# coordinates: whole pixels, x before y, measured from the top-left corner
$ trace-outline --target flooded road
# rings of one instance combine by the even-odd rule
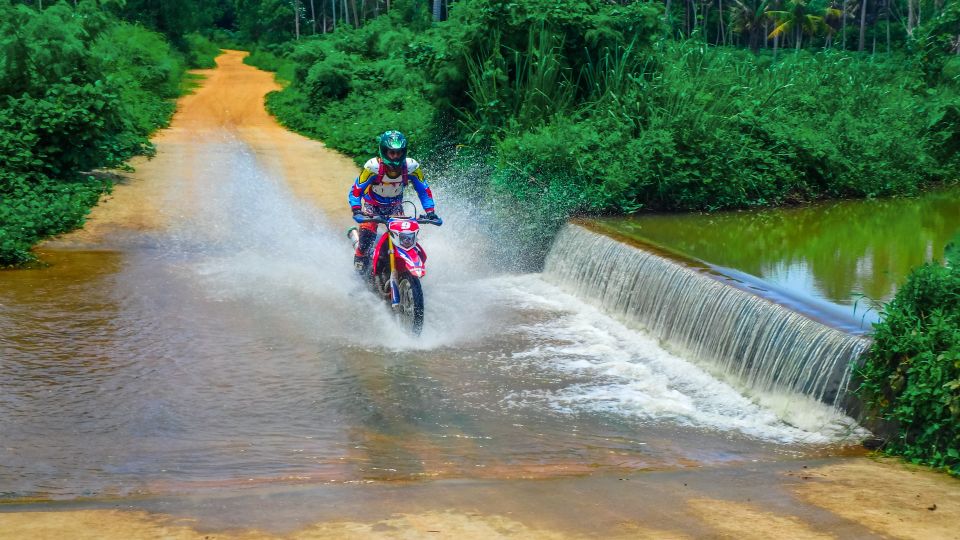
[[[0,476],[5,496],[53,498],[160,493],[235,483],[310,482],[436,478],[515,478],[581,474],[600,469],[661,469],[820,452],[819,445],[837,440],[827,433],[790,427],[700,370],[537,276],[470,276],[467,269],[448,275],[458,253],[439,232],[424,239],[433,266],[425,284],[429,310],[422,338],[408,337],[352,274],[350,250],[339,229],[310,208],[302,207],[251,169],[228,171],[230,193],[203,195],[212,204],[237,203],[233,208],[214,207],[167,230],[131,236],[113,251],[50,251],[43,255],[50,268],[3,273],[3,399],[4,469]]]
[[[39,510],[30,501],[46,501],[65,515],[122,504],[185,518],[200,532],[251,528],[285,535],[317,521],[382,522],[383,529],[317,529],[317,537],[411,529],[423,533],[435,517],[460,536],[635,535],[655,531],[701,536],[744,514],[704,502],[734,495],[741,504],[763,489],[768,506],[828,529],[831,515],[792,495],[784,472],[856,453],[851,427],[818,407],[789,424],[653,340],[560,289],[548,276],[499,274],[474,247],[490,243],[468,209],[437,181],[438,208],[447,223],[421,239],[431,259],[425,287],[427,314],[422,338],[407,337],[353,274],[345,190],[358,169],[347,159],[281,128],[262,110],[262,95],[275,87],[270,75],[242,65],[240,53],[228,53],[197,93],[183,100],[171,128],[158,135],[156,159],[135,163],[137,170],[94,212],[86,229],[46,244],[39,253],[47,268],[0,272],[0,499],[0,531],[30,531],[12,510]],[[844,530],[870,536],[864,526],[844,521]],[[154,536],[146,532],[131,525],[126,535]],[[647,482],[639,492],[627,480]]]

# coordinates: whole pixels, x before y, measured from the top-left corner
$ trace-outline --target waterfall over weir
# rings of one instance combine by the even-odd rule
[[[559,234],[547,258],[544,273],[547,278],[585,298],[593,299],[607,312],[641,326],[670,348],[754,394],[784,393],[805,395],[840,409],[846,408],[847,389],[854,361],[868,345],[869,340],[833,328],[748,291],[732,286],[733,280],[700,265],[670,258],[625,244],[577,225],[568,224]]]

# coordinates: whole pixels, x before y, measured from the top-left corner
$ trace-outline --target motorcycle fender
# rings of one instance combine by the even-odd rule
[[[376,275],[378,268],[378,264],[380,259],[381,253],[387,249],[386,245],[388,236],[387,234],[382,234],[379,238],[376,245],[372,258],[372,269],[371,271],[373,275]]]
[[[404,264],[407,271],[415,277],[420,278],[425,274],[425,260],[421,256],[422,250],[417,246],[409,250],[405,250],[395,245],[395,252],[397,256]]]

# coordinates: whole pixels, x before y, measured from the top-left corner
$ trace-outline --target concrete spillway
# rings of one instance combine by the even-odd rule
[[[547,259],[544,273],[548,279],[584,298],[590,298],[607,312],[641,327],[681,354],[730,379],[751,393],[783,392],[806,395],[840,409],[844,408],[854,363],[869,344],[868,339],[839,330],[744,289],[731,286],[712,271],[623,243],[571,223],[560,232]]]

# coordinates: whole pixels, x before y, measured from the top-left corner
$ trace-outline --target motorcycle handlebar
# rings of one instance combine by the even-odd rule
[[[381,216],[374,215],[354,214],[353,218],[355,222],[360,223],[376,223],[385,224],[387,223],[387,219]]]
[[[378,215],[374,215],[354,214],[354,220],[358,223],[372,223],[387,224],[389,219]],[[441,225],[442,221],[438,219],[430,219],[423,217],[416,218],[417,223],[422,224]]]

